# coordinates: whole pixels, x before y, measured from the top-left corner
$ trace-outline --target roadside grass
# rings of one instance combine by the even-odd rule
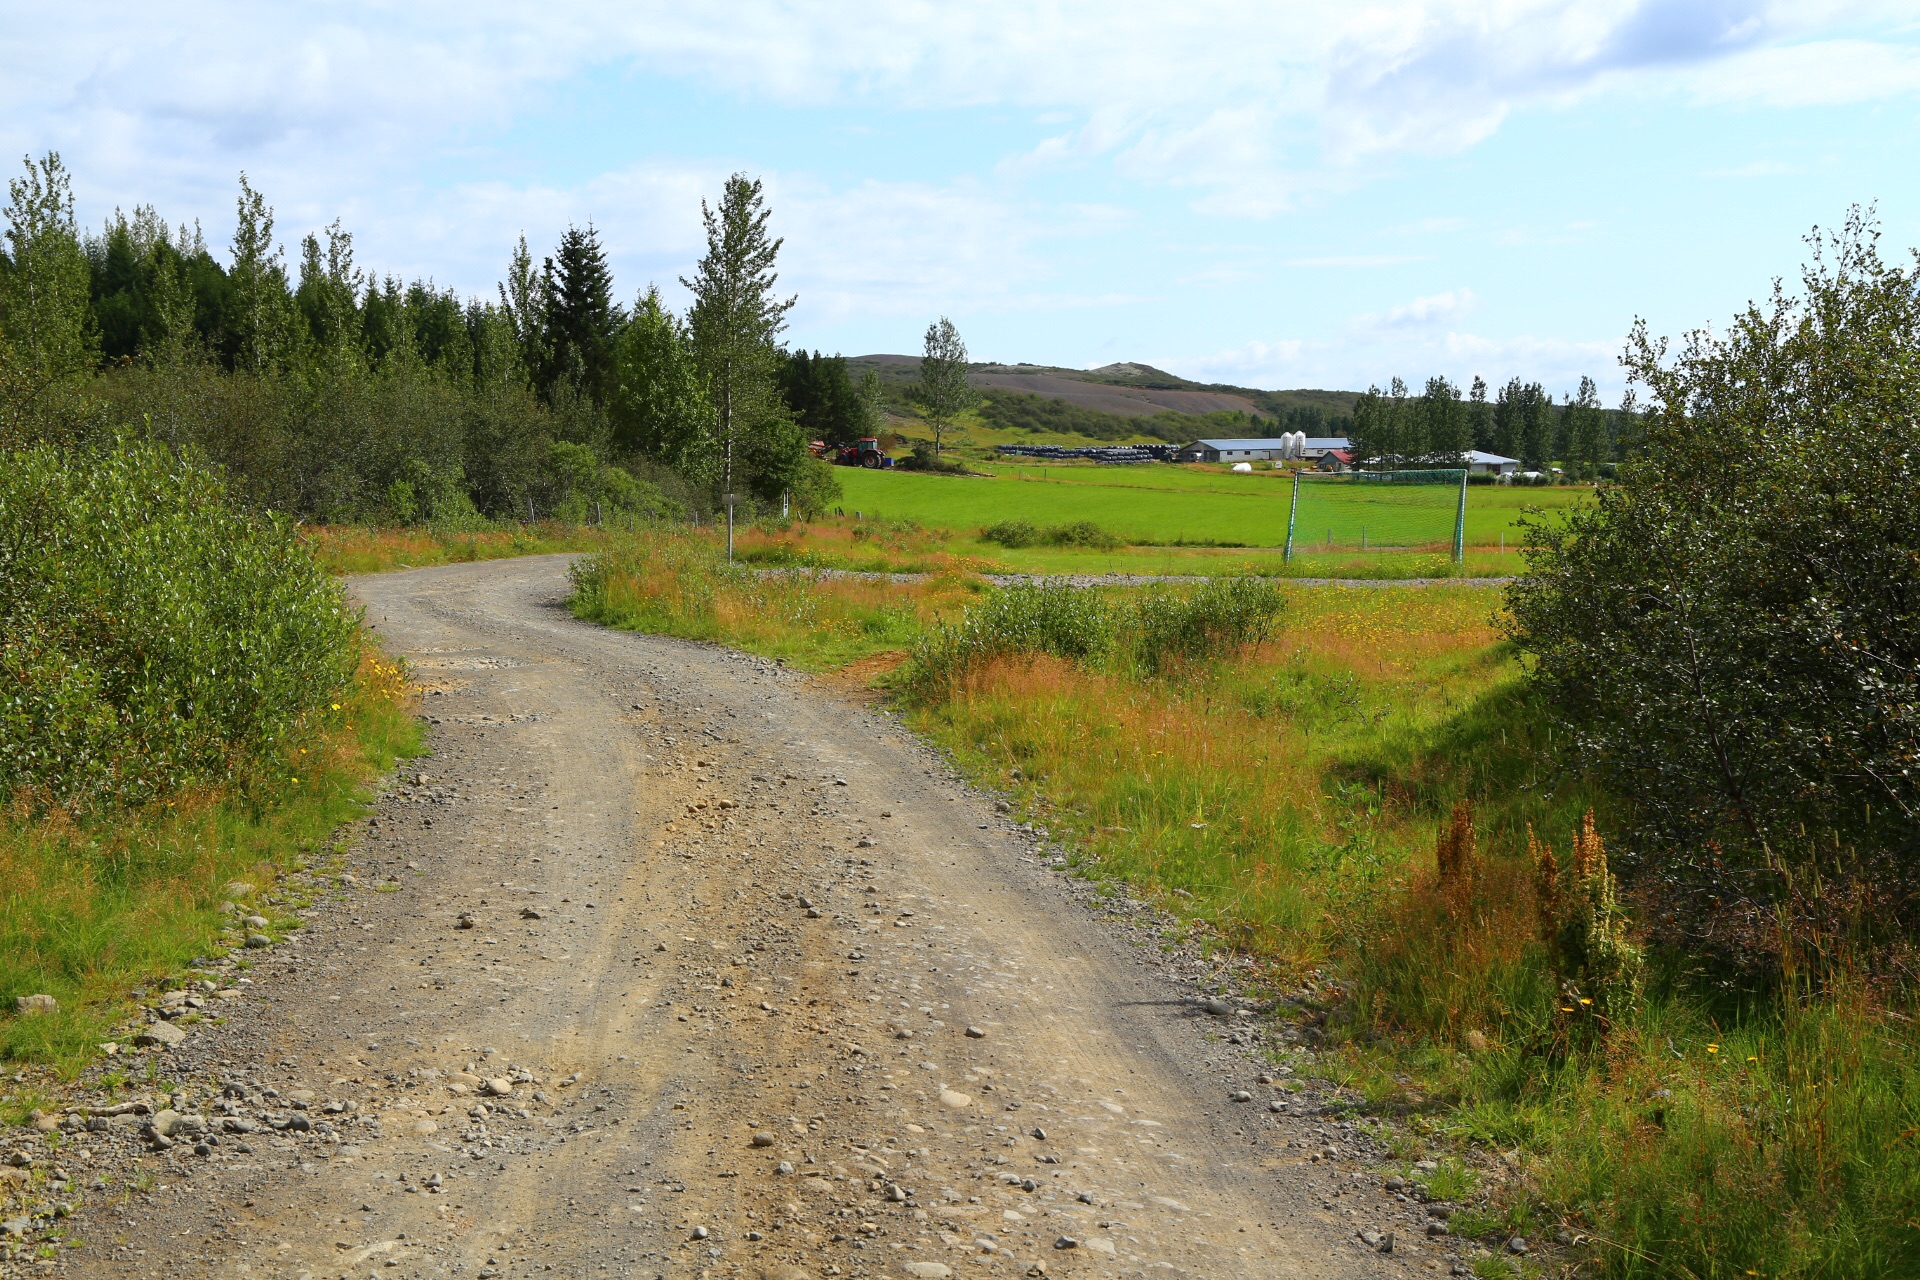
[[[338,576],[569,551],[595,551],[623,537],[621,531],[549,522],[535,525],[476,530],[438,530],[428,527],[301,526],[300,534],[317,561],[330,573]]]
[[[326,846],[335,828],[364,810],[369,780],[421,746],[400,670],[369,650],[339,706],[274,761],[257,763],[250,776],[227,787],[191,790],[137,809],[81,818],[14,813],[0,823],[0,994],[9,1010],[17,995],[48,994],[57,998],[57,1013],[0,1017],[0,1059],[44,1064],[69,1077],[87,1063],[123,1013],[127,991],[178,971],[196,957],[218,954],[238,941],[221,906],[223,885],[238,878],[268,894],[276,875]]]
[[[1538,1245],[1564,1227],[1591,1273],[1625,1278],[1872,1277],[1913,1274],[1920,1233],[1920,1039],[1911,994],[1893,978],[1867,974],[1824,989],[1737,996],[1684,955],[1656,955],[1634,1012],[1607,1028],[1560,988],[1541,931],[1529,832],[1571,867],[1568,845],[1590,809],[1605,823],[1610,800],[1567,766],[1482,591],[1446,586],[1405,593],[1281,585],[1286,615],[1264,642],[1151,674],[1060,654],[1098,651],[1095,641],[1046,641],[1052,652],[991,654],[944,682],[916,680],[912,663],[889,676],[918,726],[1064,844],[1081,872],[1161,903],[1201,937],[1264,957],[1261,982],[1288,998],[1322,1049],[1314,1067],[1355,1091],[1360,1111],[1400,1117],[1397,1159],[1438,1159],[1434,1194],[1477,1197],[1454,1219],[1456,1230],[1497,1247],[1515,1233]],[[765,596],[714,567],[711,549],[686,540],[668,555],[619,568],[625,624],[787,654],[822,668],[960,618],[962,605],[989,597],[963,580],[861,585],[798,579]],[[1472,805],[1474,842],[1464,883],[1442,884],[1434,851],[1456,803]],[[879,615],[899,620],[863,645],[847,639],[848,624]],[[1493,1253],[1476,1259],[1479,1272],[1519,1274]],[[614,594],[590,581],[574,607]],[[1063,616],[1040,632],[1072,637],[1074,621]]]
[[[1456,565],[1444,551],[1331,551],[1302,547],[1289,563],[1278,549],[1203,545],[1125,545],[1109,549],[1080,546],[1006,547],[980,537],[980,528],[933,528],[911,518],[882,518],[825,517],[812,521],[762,521],[736,529],[736,557],[741,563],[760,568],[805,568],[887,573],[1019,573],[1053,575],[1207,576],[1252,574],[1293,578],[1403,579],[1511,576],[1522,568],[1517,543],[1504,553],[1489,547],[1468,547],[1464,562]],[[337,576],[562,552],[595,552],[628,544],[645,532],[551,524],[478,531],[304,525],[299,533],[323,568]],[[723,533],[711,528],[678,531],[722,546]]]
[[[954,571],[911,584],[852,578],[821,578],[801,567],[779,575],[760,575],[744,564],[728,565],[714,540],[694,533],[664,532],[636,538],[575,566],[570,607],[581,618],[620,628],[723,644],[818,672],[884,653],[904,651],[933,623],[955,616],[985,588],[978,578]]]
[[[978,529],[960,531],[927,527],[913,520],[868,518],[826,517],[810,522],[767,522],[736,531],[736,556],[741,562],[758,567],[794,567],[892,573],[1012,573],[1045,575],[1258,576],[1387,580],[1427,578],[1510,576],[1522,567],[1518,552],[1470,548],[1460,565],[1442,552],[1331,552],[1302,550],[1288,563],[1279,550],[1213,547],[1123,546],[1113,548],[1045,545],[1010,547],[982,538]],[[701,533],[718,545],[719,534]]]

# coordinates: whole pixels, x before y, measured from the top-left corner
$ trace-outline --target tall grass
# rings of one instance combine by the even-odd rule
[[[824,669],[880,654],[903,651],[984,589],[977,579],[949,573],[909,587],[880,580],[822,578],[803,570],[764,576],[743,565],[728,565],[714,541],[693,533],[663,532],[642,536],[574,564],[571,607],[578,616],[612,626],[725,644],[812,669]]]
[[[396,667],[369,650],[350,686],[311,733],[272,761],[278,767],[248,787],[197,786],[132,809],[77,818],[62,812],[0,823],[0,1059],[44,1062],[70,1074],[87,1060],[121,1013],[120,998],[134,985],[174,974],[196,957],[217,954],[240,941],[221,906],[228,881],[246,881],[257,890],[249,904],[275,914],[264,902],[281,873],[327,848],[336,827],[364,810],[367,780],[419,749],[420,728],[408,710],[404,677]],[[8,1018],[14,996],[40,993],[56,996],[58,1013]]]
[[[1479,1147],[1490,1199],[1455,1216],[1457,1230],[1495,1240],[1573,1230],[1589,1272],[1624,1277],[1881,1277],[1920,1273],[1920,1044],[1910,992],[1886,980],[1736,1000],[1684,955],[1654,953],[1618,996],[1633,945],[1623,902],[1599,877],[1601,840],[1582,828],[1590,811],[1606,829],[1610,799],[1570,768],[1483,593],[1462,587],[1391,593],[1264,585],[1286,602],[1235,643],[1208,642],[1209,661],[1141,662],[1142,613],[1189,608],[1193,619],[1233,617],[1232,601],[1184,594],[1074,592],[1058,585],[953,595],[934,606],[932,586],[863,584],[921,619],[921,641],[903,675],[917,722],[976,775],[1005,789],[1072,850],[1081,870],[1158,900],[1215,938],[1267,958],[1266,981],[1292,986],[1341,1074],[1379,1111],[1404,1116],[1403,1149],[1426,1156]],[[817,596],[811,615],[787,596],[762,597],[713,573],[710,558],[698,573],[663,572],[658,559],[625,566],[621,588],[647,597],[625,616],[664,630],[777,650],[784,627],[816,628],[848,608],[841,583],[794,583]]]
[[[336,575],[375,573],[410,568],[563,552],[592,552],[622,539],[626,534],[614,529],[546,522],[534,526],[505,523],[493,527],[446,529],[427,527],[376,527],[309,525],[300,527],[299,534],[313,556],[327,572]]]
[[[1282,590],[1270,581],[1251,577],[1222,578],[1195,587],[1119,593],[1074,588],[1059,580],[1015,585],[988,597],[957,623],[930,630],[918,644],[905,681],[924,701],[944,696],[977,667],[1000,658],[1037,654],[1113,665],[1156,674],[1181,665],[1232,656],[1265,636],[1284,609]]]

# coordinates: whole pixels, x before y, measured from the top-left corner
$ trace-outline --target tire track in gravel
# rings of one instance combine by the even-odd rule
[[[87,1209],[70,1271],[88,1276],[353,1277],[821,1277],[832,1276],[1343,1277],[1399,1274],[1439,1266],[1444,1255],[1409,1244],[1385,1256],[1354,1242],[1355,1218],[1334,1211],[1319,1119],[1268,1112],[1253,1060],[1219,1044],[1218,1024],[1078,899],[1036,842],[894,722],[769,663],[717,648],[588,627],[564,613],[566,556],[412,570],[353,581],[370,623],[424,684],[435,754],[406,767],[349,854],[356,883],[342,881],[255,970],[254,996],[167,1056],[176,1107],[253,1126],[199,1159],[177,1148],[146,1160],[166,1189]],[[339,1108],[306,1132],[271,1127],[323,1102]]]

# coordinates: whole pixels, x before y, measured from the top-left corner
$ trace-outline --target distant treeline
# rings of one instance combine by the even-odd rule
[[[439,522],[708,512],[724,487],[770,503],[789,491],[803,508],[825,506],[838,486],[804,444],[868,433],[878,416],[877,387],[855,388],[842,360],[786,351],[777,341],[787,305],[772,294],[778,240],[768,239],[758,185],[737,175],[708,217],[709,251],[688,283],[696,302],[684,318],[667,309],[652,285],[623,307],[595,228],[569,227],[551,256],[535,259],[522,236],[494,297],[463,297],[430,281],[381,277],[356,265],[352,235],[337,222],[302,239],[292,265],[275,239],[274,212],[243,176],[228,261],[217,260],[197,226],[172,228],[149,206],[84,235],[75,222],[70,176],[53,154],[9,184],[6,244],[0,255],[0,382],[5,392],[0,444],[134,431],[205,452],[252,502],[323,521]]]
[[[994,390],[979,412],[988,426],[1039,433],[1074,433],[1102,440],[1121,440],[1143,435],[1174,444],[1185,444],[1204,435],[1263,438],[1275,436],[1283,432],[1304,431],[1309,437],[1344,436],[1352,421],[1344,415],[1330,414],[1317,405],[1294,405],[1269,418],[1234,410],[1195,415],[1169,411],[1139,417],[1107,413],[1036,394]]]
[[[1617,410],[1602,409],[1593,380],[1583,377],[1576,392],[1557,406],[1541,384],[1512,379],[1489,402],[1487,382],[1477,376],[1464,399],[1459,388],[1444,377],[1429,377],[1421,394],[1413,395],[1397,376],[1385,391],[1373,386],[1356,402],[1350,436],[1356,464],[1380,469],[1415,462],[1457,462],[1470,448],[1520,460],[1523,470],[1545,472],[1557,458],[1570,478],[1595,478],[1635,448],[1644,429],[1630,391]]]

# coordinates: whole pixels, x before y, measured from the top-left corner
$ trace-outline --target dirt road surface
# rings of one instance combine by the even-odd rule
[[[1210,1015],[1169,971],[1152,929],[1112,923],[1024,829],[887,716],[773,664],[708,646],[601,630],[568,616],[563,556],[408,571],[353,582],[372,624],[426,685],[434,755],[412,763],[353,837],[345,868],[301,929],[267,953],[221,1027],[198,1031],[165,1056],[175,1111],[203,1113],[220,1142],[188,1154],[192,1134],[146,1160],[147,1188],[85,1209],[65,1274],[86,1276],[401,1277],[1334,1277],[1444,1273],[1452,1257],[1417,1240],[1418,1206],[1391,1201],[1353,1164],[1354,1138],[1226,1038],[1252,1019]],[[1355,1233],[1398,1226],[1399,1245],[1385,1255]]]

